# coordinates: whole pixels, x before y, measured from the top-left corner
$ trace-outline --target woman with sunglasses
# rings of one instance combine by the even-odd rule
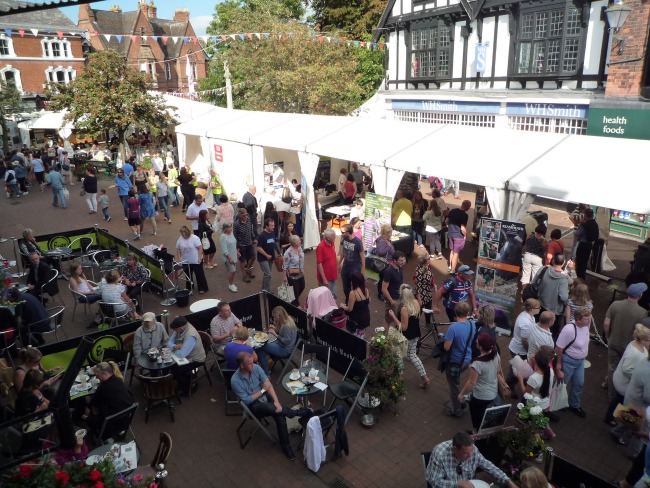
[[[417,343],[420,337],[420,306],[413,293],[411,286],[406,284],[401,284],[399,298],[396,304],[395,309],[398,315],[391,309],[388,313],[393,321],[395,326],[400,329],[404,335],[408,340],[407,356],[409,360],[415,367],[422,380],[420,384],[420,389],[425,389],[430,382],[422,362],[417,355]]]

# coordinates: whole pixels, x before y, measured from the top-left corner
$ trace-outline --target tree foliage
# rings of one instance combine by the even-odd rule
[[[317,38],[318,33],[297,19],[303,12],[299,3],[294,0],[249,0],[245,2],[235,2],[230,0],[216,6],[215,18],[208,29],[210,35],[241,33],[269,33],[269,38],[221,43],[215,46],[215,54],[211,62],[207,78],[201,82],[201,90],[225,87],[224,62],[228,63],[233,85],[245,84],[235,88],[233,98],[235,108],[254,110],[339,115],[348,114],[360,105],[374,92],[381,77],[381,69],[378,78],[372,57],[360,49],[346,46],[343,38],[336,43]],[[225,106],[225,94],[207,95],[208,100]],[[380,52],[379,64],[381,68],[383,56]]]
[[[9,148],[9,133],[7,125],[7,120],[8,116],[15,114],[21,111],[22,96],[14,83],[6,83],[5,81],[0,79],[0,126],[2,129],[2,146],[5,152],[7,152]]]
[[[365,34],[371,34],[372,29],[376,27],[386,6],[386,0],[306,0],[313,13],[310,17],[310,22],[318,26],[322,32],[341,31],[350,33],[354,39],[363,40]]]
[[[56,111],[67,110],[64,120],[73,124],[77,130],[93,135],[97,135],[109,130],[117,132],[121,143],[130,124],[146,127],[161,129],[174,123],[161,95],[149,93],[152,87],[147,75],[129,66],[125,58],[115,50],[105,50],[91,55],[87,67],[71,84],[52,84],[49,91],[50,101],[49,109]]]

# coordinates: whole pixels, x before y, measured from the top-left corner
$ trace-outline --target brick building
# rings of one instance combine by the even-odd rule
[[[206,76],[206,59],[190,21],[189,9],[183,8],[176,9],[173,20],[161,19],[157,17],[157,8],[152,0],[147,5],[146,0],[139,0],[137,11],[122,12],[119,6],[113,7],[108,11],[94,9],[88,4],[80,6],[78,26],[91,32],[90,41],[93,50],[114,49],[124,54],[132,65],[149,74],[156,89],[162,92],[188,92],[188,77],[186,73],[187,57],[189,57],[195,81]]]
[[[69,83],[84,66],[84,29],[78,27],[58,9],[43,10],[0,16],[0,79],[15,83],[16,87],[24,94],[24,99],[27,105],[34,103],[37,95],[43,93],[48,82]],[[14,0],[0,0],[0,9],[5,10],[19,3]]]

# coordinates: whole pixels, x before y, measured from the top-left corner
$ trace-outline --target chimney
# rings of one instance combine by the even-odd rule
[[[146,3],[146,0],[139,0],[139,10],[143,12],[143,14],[147,17],[149,17],[148,6]]]
[[[111,12],[116,12],[121,13],[122,11],[121,7],[118,5],[114,5],[109,8],[110,13]]]
[[[155,5],[153,0],[151,0],[149,4],[149,18],[153,18],[153,19],[157,18],[157,6]]]
[[[179,22],[188,22],[190,14],[189,9],[185,8],[179,8],[175,10],[175,14],[174,15],[173,20]]]

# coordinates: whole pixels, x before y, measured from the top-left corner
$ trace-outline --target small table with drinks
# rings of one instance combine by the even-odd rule
[[[325,378],[324,372],[316,366],[314,367],[310,364],[308,364],[299,369],[295,369],[285,374],[282,380],[283,387],[290,393],[298,396],[298,401],[306,404],[306,397],[315,393],[321,392],[327,389],[328,385],[320,380]]]
[[[165,347],[161,349],[153,348],[146,351],[142,352],[138,358],[138,365],[143,368],[152,372],[154,376],[162,376],[168,373],[168,371],[175,363],[173,359],[171,349]]]

